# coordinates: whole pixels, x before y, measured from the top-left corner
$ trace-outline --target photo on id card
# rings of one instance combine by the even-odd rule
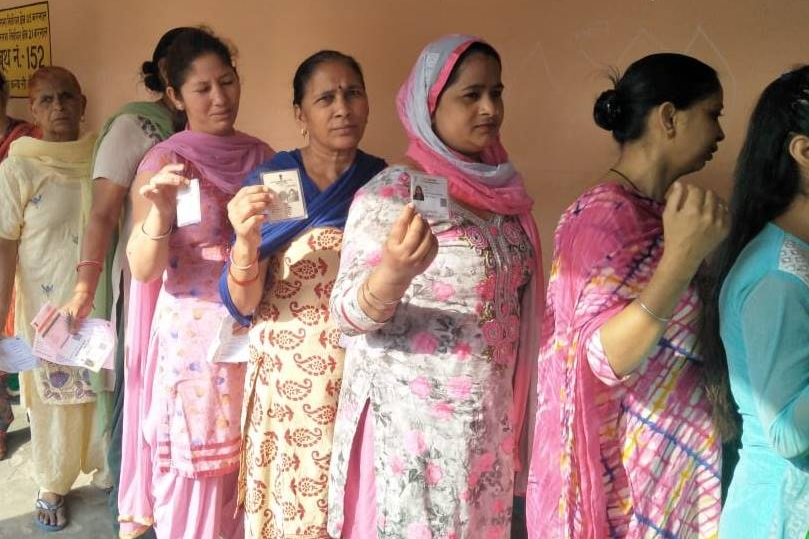
[[[410,191],[411,199],[416,209],[421,216],[429,220],[435,221],[446,220],[449,218],[449,198],[446,178],[416,174],[411,174],[411,180]]]
[[[264,185],[269,187],[275,198],[274,202],[267,211],[268,219],[271,222],[306,219],[308,215],[300,175],[298,169],[285,170],[266,172],[261,175]]]

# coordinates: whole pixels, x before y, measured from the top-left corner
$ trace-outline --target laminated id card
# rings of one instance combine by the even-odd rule
[[[176,218],[178,227],[182,227],[200,223],[202,219],[199,180],[195,178],[189,180],[189,184],[178,188],[177,195],[177,201]]]
[[[449,217],[449,199],[447,182],[446,178],[419,174],[412,174],[410,189],[411,199],[416,209],[421,216],[429,220],[447,220]]]
[[[306,219],[308,215],[300,175],[298,169],[285,170],[266,172],[261,175],[264,185],[269,187],[276,199],[267,211],[268,219],[271,222]]]

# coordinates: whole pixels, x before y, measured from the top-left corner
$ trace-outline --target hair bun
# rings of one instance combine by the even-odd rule
[[[154,92],[161,93],[165,90],[164,85],[160,76],[157,64],[152,61],[144,61],[141,68],[144,85],[150,90]]]
[[[619,94],[615,89],[610,89],[603,92],[596,101],[594,108],[594,119],[596,124],[600,127],[608,131],[614,131],[620,124],[622,112],[622,107]]]

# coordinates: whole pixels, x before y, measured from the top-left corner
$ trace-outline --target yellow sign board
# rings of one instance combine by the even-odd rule
[[[11,97],[28,97],[27,82],[31,74],[40,66],[51,65],[51,54],[50,31],[48,2],[40,2],[32,4],[0,10],[0,66],[8,85]]]

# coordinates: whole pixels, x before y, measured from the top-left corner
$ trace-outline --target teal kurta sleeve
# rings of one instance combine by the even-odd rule
[[[741,320],[751,385],[758,415],[771,446],[777,453],[803,467],[809,465],[809,285],[794,275],[774,270],[767,274],[750,292],[742,305]]]

